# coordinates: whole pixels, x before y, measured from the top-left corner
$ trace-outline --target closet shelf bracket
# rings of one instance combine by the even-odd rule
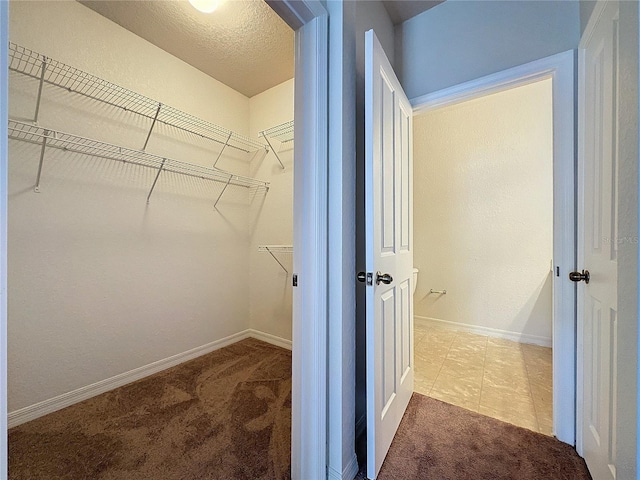
[[[222,189],[215,202],[214,203],[213,207],[217,209],[217,205],[219,201],[225,192],[231,181],[231,177],[230,177]]]
[[[268,137],[266,136],[264,136],[265,141],[266,141],[269,146],[271,150],[274,154],[280,165],[283,170],[285,169],[284,165],[279,156],[278,153],[273,147]]]
[[[277,258],[276,254],[293,255],[293,246],[289,245],[262,245],[258,247],[258,251],[268,252],[271,256],[285,272],[288,276],[289,272],[282,262]]]
[[[279,151],[274,147],[270,139],[277,139],[281,145],[287,143],[292,142],[294,138],[294,121],[290,121],[270,128],[260,132],[260,136],[262,136],[267,143],[270,149],[274,154],[280,165],[283,170],[285,169],[284,165],[279,155]]]
[[[214,160],[213,168],[216,168],[216,166],[225,149],[229,143],[230,139],[231,139],[232,133],[229,133],[229,134],[218,155],[215,161]]]
[[[142,149],[144,151],[145,151],[152,133],[157,121],[162,105],[161,103],[158,103],[158,106],[148,133]]]
[[[150,198],[152,194],[158,180],[163,169],[165,165],[166,159],[163,159],[159,169],[156,175],[153,183],[147,197],[147,204],[151,203],[150,202]]]
[[[49,130],[44,130],[42,138],[42,145],[40,155],[36,181],[34,188],[34,192],[40,193],[40,182],[44,159],[47,142],[50,132]]]
[[[47,66],[47,57],[43,56],[42,57],[41,74],[40,76],[38,89],[35,109],[34,116],[34,123],[37,123],[39,114],[41,100],[43,88]]]

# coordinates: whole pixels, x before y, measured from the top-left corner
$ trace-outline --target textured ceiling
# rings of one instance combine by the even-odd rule
[[[294,74],[294,33],[288,26],[263,0],[225,0],[214,13],[207,14],[197,11],[185,0],[150,0],[95,1],[79,0],[81,3],[162,49],[245,95],[250,97],[292,78]]]
[[[399,24],[443,2],[445,0],[383,0],[383,3],[394,25]]]

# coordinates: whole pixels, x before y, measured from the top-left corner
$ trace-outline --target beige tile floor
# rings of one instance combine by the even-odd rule
[[[429,326],[416,322],[414,330],[415,340],[415,391],[458,406],[548,435],[552,435],[552,357],[551,348],[525,344],[481,335]]]

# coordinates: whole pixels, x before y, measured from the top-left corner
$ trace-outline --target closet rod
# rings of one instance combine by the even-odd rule
[[[251,178],[228,173],[221,170],[169,159],[144,152],[62,132],[43,128],[35,125],[13,120],[9,120],[8,130],[9,138],[16,140],[39,145],[42,147],[37,183],[38,187],[46,148],[53,148],[98,158],[103,158],[139,166],[159,169],[157,176],[163,171],[217,182],[225,184],[225,191],[227,186],[236,186],[269,190],[269,183]]]
[[[9,42],[9,70],[16,72],[35,79],[42,83],[49,84],[123,110],[137,114],[152,121],[164,124],[221,144],[231,135],[228,146],[247,153],[268,148],[265,144],[201,119],[190,114],[164,104],[159,108],[160,102],[58,61],[52,59],[14,43]],[[38,119],[39,101],[38,101],[34,122]]]

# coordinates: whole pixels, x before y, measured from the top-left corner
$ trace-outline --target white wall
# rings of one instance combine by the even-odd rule
[[[279,156],[285,167],[283,171],[273,152],[256,158],[251,164],[251,175],[271,183],[269,194],[251,206],[250,217],[251,232],[250,255],[250,270],[245,282],[250,289],[250,327],[291,341],[292,323],[292,255],[276,255],[287,269],[287,274],[267,252],[258,252],[258,245],[291,245],[293,237],[293,142],[281,144],[276,140],[272,140],[273,147],[277,149]],[[260,131],[293,120],[294,112],[294,80],[292,79],[255,96],[250,99],[250,132],[252,138],[257,138]]]
[[[639,80],[639,9],[638,2],[621,1],[620,8],[619,118],[617,123],[619,127],[618,216],[618,321],[617,396],[618,402],[617,415],[617,446],[616,457],[617,478],[637,478],[638,472],[638,409],[640,404],[638,400],[638,272],[638,237],[639,231],[638,224],[639,202],[638,189],[639,179],[638,120],[639,98],[638,94]]]
[[[396,28],[396,71],[409,98],[413,98],[564,51],[577,48],[580,34],[580,10],[578,1],[539,1],[535,0],[511,1],[447,1],[403,23]]]
[[[250,230],[248,226],[249,199],[241,188],[224,195],[217,212],[212,205],[221,185],[169,174],[162,176],[148,206],[144,203],[155,172],[52,150],[47,150],[39,195],[32,192],[40,147],[11,140],[9,183],[9,368],[9,408],[10,412],[233,334],[249,327],[248,286]],[[10,4],[10,40],[244,134],[249,134],[250,100],[75,2],[18,2]],[[66,93],[54,87],[45,87],[39,124],[141,149],[149,122]],[[211,165],[219,147],[158,126],[147,150],[193,163]],[[15,117],[31,117],[37,83],[11,73],[10,113]],[[238,156],[225,154],[219,166],[240,173],[249,173],[249,164]]]
[[[469,326],[508,332],[527,341],[551,342],[552,287],[551,262],[553,251],[553,179],[552,92],[551,79],[539,82],[428,112],[414,118],[414,265],[420,269],[417,291],[414,298],[415,315]],[[447,295],[429,294],[430,289],[447,289]]]

